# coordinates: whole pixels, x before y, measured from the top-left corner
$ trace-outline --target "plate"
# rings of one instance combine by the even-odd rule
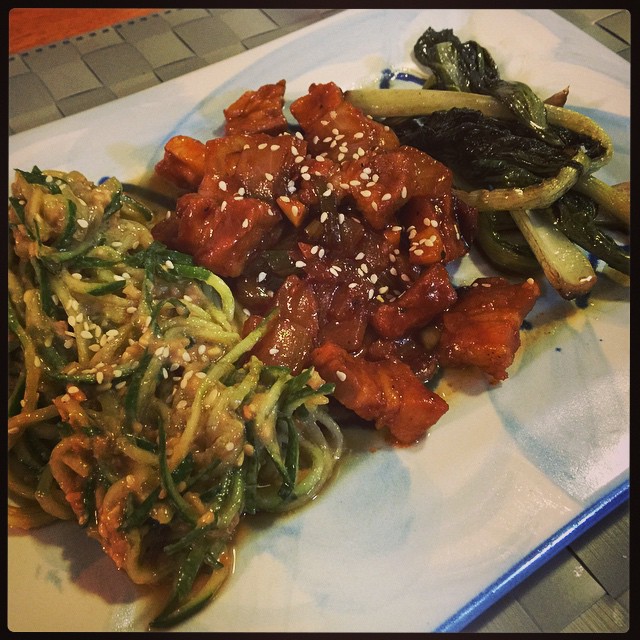
[[[605,272],[584,304],[564,301],[547,287],[530,315],[521,348],[505,382],[498,385],[447,376],[442,388],[451,408],[418,445],[405,448],[377,447],[374,432],[349,432],[350,451],[333,482],[310,506],[277,520],[257,519],[243,529],[237,547],[234,573],[214,602],[176,629],[189,631],[366,632],[457,631],[629,495],[629,287]],[[248,52],[111,103],[10,137],[8,169],[38,167],[81,171],[94,182],[112,174],[129,183],[150,174],[170,136],[181,133],[205,140],[221,132],[222,110],[245,90],[286,78],[288,101],[306,92],[310,83],[334,81],[345,90],[378,83],[383,70],[415,72],[412,44],[427,27],[452,29],[463,40],[474,39],[491,51],[505,79],[521,79],[544,97],[570,85],[569,106],[591,117],[609,132],[615,145],[614,159],[597,174],[609,184],[629,180],[630,64],[552,12],[540,10],[348,10]],[[153,596],[135,587],[75,524],[61,523],[30,533],[10,533],[8,544],[8,624],[11,631],[143,631],[154,603]],[[454,276],[459,285],[488,270],[478,258],[465,258]]]

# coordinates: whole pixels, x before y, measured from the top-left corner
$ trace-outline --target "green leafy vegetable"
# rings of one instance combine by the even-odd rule
[[[597,204],[587,196],[571,191],[553,204],[552,209],[555,215],[555,224],[572,241],[623,274],[630,275],[630,254],[599,227],[596,220],[598,212]]]
[[[484,94],[493,96],[503,104],[537,137],[552,145],[562,147],[562,141],[554,132],[548,129],[546,111],[543,103],[527,84],[517,81],[512,82],[503,80],[492,56],[486,49],[474,41],[463,42],[449,29],[437,31],[429,27],[417,41],[414,46],[414,53],[418,61],[432,70],[437,78],[436,88]]]

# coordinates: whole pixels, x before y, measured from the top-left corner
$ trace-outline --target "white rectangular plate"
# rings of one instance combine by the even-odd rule
[[[458,630],[628,495],[629,467],[629,288],[605,272],[583,307],[561,299],[547,287],[529,318],[530,325],[507,381],[494,386],[452,377],[443,389],[451,409],[419,445],[368,451],[371,433],[350,434],[352,450],[334,481],[314,503],[294,514],[246,528],[238,543],[235,571],[217,599],[178,629],[191,631],[368,632]],[[551,12],[536,10],[401,10],[346,11],[271,43],[120,100],[9,138],[9,179],[15,168],[78,170],[95,182],[110,174],[130,183],[150,174],[170,136],[181,133],[205,140],[220,134],[224,108],[246,90],[285,78],[288,102],[306,92],[310,83],[333,81],[344,89],[376,85],[383,70],[417,71],[411,56],[413,44],[426,28],[451,28],[463,40],[475,39],[492,53],[505,79],[525,81],[543,98],[569,85],[569,106],[590,116],[609,132],[615,144],[615,159],[597,174],[609,184],[629,180],[630,64]],[[98,545],[74,524],[62,523],[27,534],[10,532],[8,546],[8,624],[12,631],[142,631],[156,602],[118,573]],[[454,275],[460,285],[487,269],[478,258],[466,258]]]

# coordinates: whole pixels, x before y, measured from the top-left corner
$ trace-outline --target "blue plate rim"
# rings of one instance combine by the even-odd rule
[[[436,633],[451,632],[460,632],[476,618],[504,596],[568,545],[616,508],[629,499],[630,487],[629,480],[626,480],[583,511],[508,570],[492,584],[482,591],[464,606],[435,629]]]

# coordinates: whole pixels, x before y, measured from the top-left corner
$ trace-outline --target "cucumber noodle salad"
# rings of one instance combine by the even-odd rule
[[[239,523],[250,514],[290,512],[315,498],[331,478],[345,450],[344,426],[382,430],[392,442],[410,446],[446,413],[448,405],[434,390],[438,372],[453,367],[471,368],[494,383],[504,380],[520,345],[519,328],[540,295],[539,278],[545,278],[568,301],[589,292],[596,281],[595,261],[628,275],[629,252],[609,234],[628,232],[628,188],[607,186],[592,175],[613,155],[608,135],[592,121],[559,106],[567,95],[554,95],[545,106],[524,84],[502,81],[489,54],[475,42],[462,43],[449,31],[428,31],[417,41],[414,54],[425,70],[424,87],[415,90],[365,89],[344,92],[332,83],[316,85],[290,105],[296,125],[284,117],[285,80],[248,91],[225,110],[225,134],[203,142],[183,135],[170,138],[155,173],[180,193],[167,212],[156,193],[109,178],[96,184],[78,171],[17,167],[9,201],[10,245],[8,279],[9,362],[8,473],[10,527],[29,529],[62,520],[76,521],[137,585],[169,584],[171,594],[149,626],[168,628],[191,616],[211,600],[232,571],[232,546]],[[454,287],[444,266],[466,256],[473,245],[502,273]]]

